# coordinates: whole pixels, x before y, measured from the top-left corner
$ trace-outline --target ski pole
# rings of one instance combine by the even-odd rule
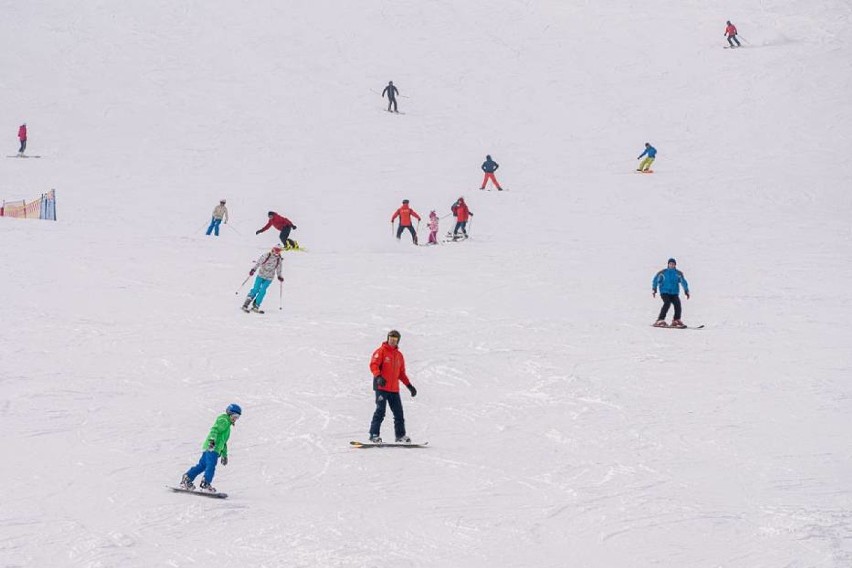
[[[467,228],[469,232],[471,230],[472,226],[473,219],[472,216],[471,216],[468,222]]]
[[[279,287],[280,291],[279,296],[279,310],[283,310],[283,281],[279,281]]]
[[[235,293],[235,295],[239,294],[239,292],[246,283],[251,277],[252,276],[250,273],[242,283],[238,289]]]
[[[237,234],[241,235],[243,234],[239,231],[232,225],[225,223],[226,225],[227,226],[234,230]]]
[[[205,226],[209,226],[209,223],[211,222],[206,222],[194,232],[196,233],[204,229]]]
[[[394,235],[394,223],[395,222],[391,221],[391,226],[392,238]]]

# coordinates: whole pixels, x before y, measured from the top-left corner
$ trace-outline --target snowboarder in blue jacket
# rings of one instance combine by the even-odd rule
[[[646,158],[640,162],[639,167],[636,171],[644,172],[648,172],[652,163],[654,162],[657,151],[650,143],[645,143],[645,148],[643,152],[637,159],[641,159],[644,157]]]
[[[654,325],[657,327],[668,327],[665,319],[670,305],[674,305],[674,318],[670,327],[686,327],[681,320],[681,305],[679,295],[681,285],[688,300],[690,298],[690,294],[687,280],[682,272],[676,268],[677,264],[675,258],[669,258],[667,268],[656,273],[652,281],[652,296],[656,297],[658,287],[663,301],[663,305],[657,320]]]
[[[195,490],[194,481],[199,474],[204,473],[203,479],[200,485],[200,490],[216,494],[216,489],[211,485],[218,460],[225,467],[228,463],[228,442],[232,427],[241,416],[241,407],[236,404],[230,404],[224,413],[218,416],[202,447],[203,452],[198,464],[189,469],[183,476],[180,485],[183,489]]]

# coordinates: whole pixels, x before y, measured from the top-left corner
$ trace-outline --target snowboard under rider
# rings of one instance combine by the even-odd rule
[[[289,219],[280,215],[273,211],[268,211],[268,221],[266,225],[260,229],[256,231],[256,236],[272,227],[280,231],[279,237],[282,244],[289,249],[292,248],[297,248],[298,246],[289,236],[291,230],[296,230],[297,228]]]
[[[249,273],[250,276],[257,272],[257,277],[242,306],[243,311],[251,311],[259,313],[263,313],[260,307],[273,278],[277,276],[278,281],[283,283],[282,268],[283,260],[281,256],[282,245],[276,245],[272,247],[271,251],[260,256]]]
[[[396,237],[399,241],[404,230],[408,229],[412,236],[413,243],[418,245],[418,239],[417,234],[412,225],[412,217],[417,219],[418,223],[422,219],[414,210],[410,208],[408,199],[404,199],[400,208],[396,210],[391,219],[392,226],[395,220],[399,217],[399,225],[396,232]]]
[[[727,21],[724,35],[726,36],[730,47],[742,47],[737,37],[737,28],[730,22],[732,21]],[[733,44],[736,43],[736,45]]]
[[[484,173],[484,177],[480,189],[484,190],[489,180],[496,186],[498,190],[502,191],[502,188],[496,178],[495,173],[499,166],[492,158],[490,155],[487,155],[485,162],[481,165],[481,169]]]
[[[466,227],[469,220],[473,215],[469,208],[465,202],[463,197],[459,197],[450,209],[456,218],[456,224],[453,233],[453,238],[457,239],[459,230],[463,233],[463,238],[468,238]]]
[[[373,386],[376,406],[370,426],[369,438],[372,443],[382,443],[380,435],[380,429],[386,413],[386,406],[390,406],[394,419],[395,441],[401,443],[410,443],[411,441],[406,432],[402,402],[399,390],[400,382],[406,386],[412,397],[416,396],[417,390],[411,383],[406,373],[404,357],[398,347],[401,336],[397,330],[392,330],[388,333],[386,341],[373,353],[369,366],[373,377]]]
[[[654,163],[657,150],[651,144],[646,142],[644,151],[640,155],[637,159],[641,159],[644,157],[646,158],[640,162],[639,166],[636,171],[645,172],[650,171],[650,166]]]
[[[217,493],[216,489],[211,484],[214,478],[217,462],[224,466],[228,465],[228,442],[232,428],[240,417],[242,412],[241,407],[236,404],[230,404],[224,413],[217,417],[202,447],[203,452],[198,463],[187,471],[182,477],[180,484],[182,488],[189,490],[195,490],[194,480],[199,474],[204,473],[199,489],[206,492]]]
[[[396,97],[399,93],[398,89],[394,86],[392,81],[389,81],[388,85],[384,89],[382,92],[382,98],[384,98],[387,93],[388,103],[388,107],[387,111],[391,113],[391,107],[393,107],[393,112],[399,113],[398,109]]]
[[[206,232],[208,236],[213,232],[218,238],[220,225],[223,221],[226,225],[228,221],[228,211],[226,207],[226,200],[222,199],[212,212],[211,222]]]
[[[675,258],[669,258],[666,268],[656,273],[652,281],[652,296],[656,297],[658,287],[663,305],[654,326],[659,327],[669,327],[665,320],[670,305],[674,305],[674,318],[670,327],[686,327],[681,320],[681,304],[679,294],[681,285],[688,300],[690,296],[688,283],[683,273],[676,268],[677,264]]]

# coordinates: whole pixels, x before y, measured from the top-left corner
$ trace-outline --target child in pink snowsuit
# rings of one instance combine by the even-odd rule
[[[437,238],[437,234],[439,229],[439,220],[434,210],[430,211],[428,226],[430,232],[428,239],[428,244],[438,244]]]

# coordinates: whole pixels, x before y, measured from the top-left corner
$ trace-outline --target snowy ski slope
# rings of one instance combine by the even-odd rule
[[[1,159],[0,199],[30,199],[55,186],[58,223],[0,219],[0,419],[0,567],[241,566],[840,568],[852,565],[851,387],[852,169],[852,6],[842,0],[681,2],[464,0],[278,2],[34,0],[2,3],[0,129],[9,154],[15,153],[17,125],[27,121],[34,160]],[[366,437],[373,406],[368,359],[389,329],[398,327],[417,398],[404,397],[409,434],[430,448],[410,451],[351,449],[348,441]],[[271,208],[293,219],[308,253],[287,254],[282,304],[274,283],[261,316],[238,310],[247,287],[234,295],[254,259],[275,242],[274,231],[254,236]],[[219,467],[215,483],[230,499],[199,499],[166,491],[195,460],[214,417],[233,401],[246,411],[232,434],[229,467]],[[434,208],[442,217],[462,194],[475,214],[469,242],[429,248],[392,240],[388,220],[404,197],[424,218]],[[651,329],[660,304],[650,293],[651,277],[673,255],[692,286],[683,318],[700,332]],[[498,160],[505,192],[478,192],[485,153]],[[217,240],[203,235],[211,211],[225,196],[232,220]],[[632,173],[646,140],[659,149],[654,176]],[[389,79],[399,87],[401,117],[386,113],[379,94]],[[733,20],[747,42],[743,50],[722,50],[725,19]]]

